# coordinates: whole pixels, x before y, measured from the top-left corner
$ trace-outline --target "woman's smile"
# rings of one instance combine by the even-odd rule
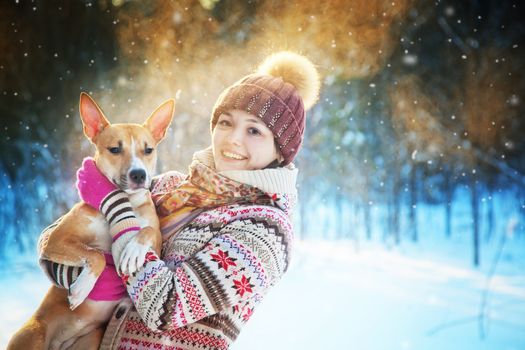
[[[232,152],[223,150],[222,153],[223,156],[228,159],[235,160],[244,160],[248,158],[244,156],[237,153]]]

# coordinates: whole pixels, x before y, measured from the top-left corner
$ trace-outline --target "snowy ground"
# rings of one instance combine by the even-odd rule
[[[407,349],[516,350],[525,348],[525,239],[514,238],[505,245],[500,263],[492,281],[482,329],[479,320],[481,299],[487,283],[487,273],[498,242],[491,243],[482,251],[485,263],[478,269],[472,269],[465,244],[454,242],[433,247],[433,242],[423,242],[418,245],[405,244],[393,250],[386,250],[378,244],[361,245],[358,250],[353,242],[306,241],[297,243],[293,263],[284,279],[269,294],[240,335],[233,350],[252,349]],[[34,265],[13,264],[9,269],[3,267],[0,277],[3,286],[0,295],[3,304],[0,320],[0,348],[4,348],[10,336],[33,311],[47,288],[47,281]]]
[[[410,257],[410,253],[390,252],[379,248],[369,247],[356,254],[350,244],[311,242],[299,246],[294,266],[288,275],[253,316],[252,323],[240,337],[236,349],[426,349],[525,349],[525,275],[521,268],[521,275],[498,275],[492,284],[489,302],[489,319],[483,324],[489,327],[485,339],[480,339],[478,324],[481,297],[486,281],[485,274],[471,269],[442,261]],[[279,310],[288,310],[284,315]]]

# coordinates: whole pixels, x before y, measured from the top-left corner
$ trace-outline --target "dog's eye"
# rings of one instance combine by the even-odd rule
[[[145,150],[145,154],[150,154],[152,153],[154,149],[149,147],[146,147]]]
[[[108,148],[109,152],[111,152],[113,154],[117,154],[121,153],[121,148],[119,147],[110,147]]]

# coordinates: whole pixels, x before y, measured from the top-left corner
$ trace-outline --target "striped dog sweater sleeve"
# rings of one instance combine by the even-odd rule
[[[44,272],[53,284],[59,287],[67,289],[72,285],[82,270],[82,267],[70,266],[61,264],[44,259],[40,259],[40,265]],[[39,252],[43,251],[43,247],[47,242],[48,238],[54,228],[59,224],[63,217],[59,217],[55,222],[44,229],[39,237],[38,248]]]
[[[130,231],[136,231],[140,230],[140,225],[139,221],[135,215],[127,194],[121,190],[116,190],[107,195],[101,203],[100,208],[101,213],[104,215],[109,225],[110,234],[114,241],[120,237],[123,234]]]
[[[47,260],[43,260],[41,264],[44,268],[46,273],[53,283],[58,286],[67,289],[74,283],[81,272],[83,267],[70,266],[57,263]]]

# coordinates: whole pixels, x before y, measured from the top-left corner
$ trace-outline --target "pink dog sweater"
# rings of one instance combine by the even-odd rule
[[[106,261],[106,266],[96,282],[88,297],[90,299],[96,301],[113,301],[118,300],[126,296],[127,292],[121,278],[118,276],[112,255],[109,253],[104,253]]]

